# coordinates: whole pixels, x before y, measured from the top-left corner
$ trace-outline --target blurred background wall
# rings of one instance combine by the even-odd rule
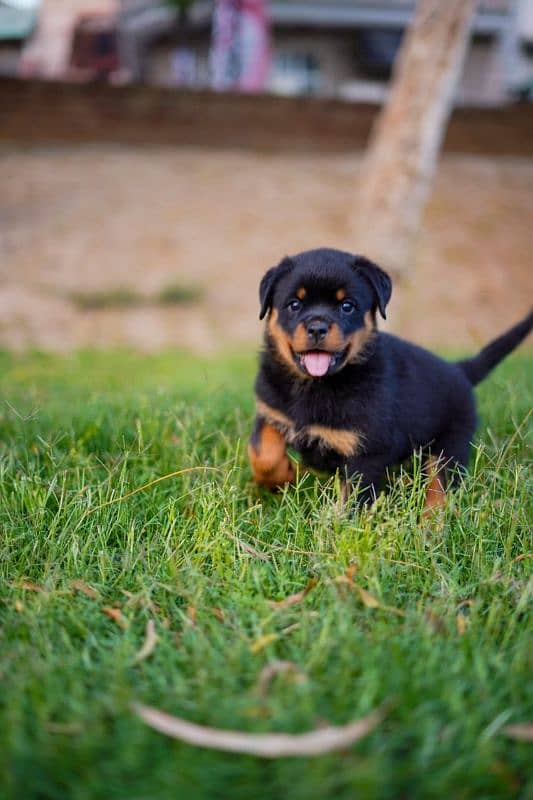
[[[208,352],[222,346],[256,346],[261,339],[257,313],[257,285],[263,271],[288,253],[324,244],[358,251],[353,236],[362,155],[374,120],[387,95],[395,57],[415,7],[406,0],[279,1],[159,2],[152,0],[0,0],[0,151],[4,181],[0,201],[0,346],[64,349],[81,346],[127,345],[148,350],[177,345]],[[533,4],[527,0],[482,0],[479,4],[442,157],[409,276],[396,287],[389,324],[396,331],[440,348],[472,347],[525,312],[532,287],[530,220],[533,206],[532,116]]]

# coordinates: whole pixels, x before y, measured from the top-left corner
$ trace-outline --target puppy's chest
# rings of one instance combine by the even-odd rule
[[[312,404],[306,404],[302,402],[295,402],[285,412],[266,403],[258,398],[257,403],[257,413],[274,427],[280,431],[288,443],[301,452],[316,449],[325,454],[332,452],[345,458],[355,455],[360,452],[362,444],[362,435],[353,427],[339,424],[336,420],[332,409],[314,408]]]

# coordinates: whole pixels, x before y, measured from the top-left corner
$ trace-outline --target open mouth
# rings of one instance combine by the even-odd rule
[[[335,371],[342,362],[346,353],[346,350],[334,353],[321,350],[311,350],[300,352],[294,352],[293,355],[297,364],[302,371],[313,377],[318,378],[322,377]]]

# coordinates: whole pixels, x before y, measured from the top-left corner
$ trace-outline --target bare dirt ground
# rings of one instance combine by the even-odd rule
[[[174,345],[208,353],[226,345],[254,347],[260,342],[257,288],[262,273],[287,253],[325,245],[357,251],[350,224],[357,212],[357,177],[361,158],[356,155],[275,155],[168,148],[121,147],[110,145],[1,150],[0,235],[0,347],[19,349],[29,347],[66,351],[76,347],[129,346],[148,351]],[[531,306],[532,284],[533,161],[468,157],[444,157],[421,232],[417,259],[407,285],[394,290],[388,327],[400,334],[440,349],[475,347],[516,320]],[[130,288],[147,295],[175,283],[204,287],[204,299],[188,307],[145,306],[129,309],[79,310],[67,296],[72,292]]]

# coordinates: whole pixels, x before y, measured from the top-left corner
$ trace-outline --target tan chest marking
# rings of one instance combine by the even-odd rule
[[[281,432],[289,444],[311,445],[315,441],[322,450],[330,449],[346,457],[356,455],[361,449],[363,437],[357,431],[318,425],[312,425],[306,426],[299,430],[296,430],[294,423],[288,416],[258,399],[256,403],[257,414]]]
[[[306,435],[312,440],[317,440],[320,444],[345,456],[353,456],[359,451],[361,442],[361,436],[355,431],[351,430],[331,428],[326,426],[316,425],[312,425],[305,428]]]

